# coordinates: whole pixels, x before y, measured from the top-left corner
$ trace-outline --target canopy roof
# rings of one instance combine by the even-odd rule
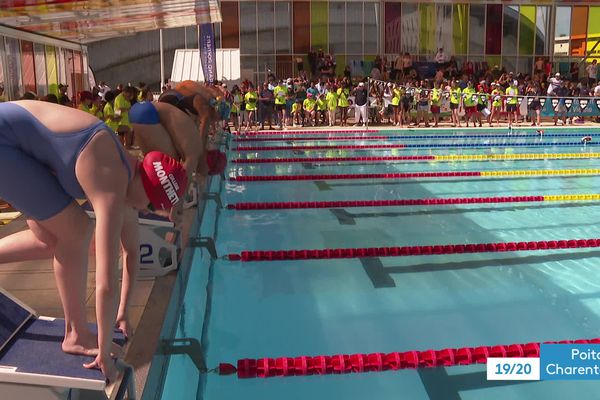
[[[211,22],[221,22],[221,16],[217,0],[0,0],[0,24],[77,42],[84,43],[128,35],[143,31],[194,25]]]

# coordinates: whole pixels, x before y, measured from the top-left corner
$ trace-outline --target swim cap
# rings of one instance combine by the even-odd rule
[[[149,200],[156,210],[167,210],[171,208],[179,202],[185,191],[187,186],[187,175],[185,170],[181,164],[166,154],[156,151],[152,151],[145,156],[143,160],[139,165],[139,170],[144,188]]]
[[[224,170],[227,164],[227,159],[226,154],[218,150],[209,150],[207,153],[207,159],[206,157],[208,167],[208,171],[209,175],[216,175],[221,174]]]

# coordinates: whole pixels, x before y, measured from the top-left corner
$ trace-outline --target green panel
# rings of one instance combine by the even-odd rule
[[[436,21],[435,4],[419,4],[420,24],[419,51],[422,54],[430,54],[435,55],[437,50],[435,40],[435,31]]]
[[[519,55],[530,55],[534,53],[534,41],[536,29],[536,6],[520,6],[519,45]]]
[[[466,55],[468,48],[468,30],[469,8],[468,4],[455,4],[453,11],[453,34],[454,52],[458,55]]]
[[[486,56],[485,60],[487,61],[489,68],[493,68],[496,65],[500,66],[502,65],[501,60],[501,56],[497,56],[493,55],[495,56]]]
[[[592,50],[598,41],[600,41],[600,6],[589,6],[588,28],[587,53],[591,53],[588,61],[592,61],[594,58],[600,62],[600,42],[592,52]]]
[[[329,9],[327,1],[311,1],[311,47],[315,50],[320,48],[327,52],[328,52],[328,11]]]
[[[336,68],[335,72],[337,76],[343,76],[343,73],[347,62],[346,57],[345,55],[335,55]]]

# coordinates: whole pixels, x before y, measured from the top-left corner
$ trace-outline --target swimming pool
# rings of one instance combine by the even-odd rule
[[[244,358],[364,353],[451,348],[600,337],[600,252],[596,249],[572,249],[537,252],[487,253],[351,259],[242,262],[219,259],[209,263],[206,257],[195,256],[176,335],[201,345],[207,368]],[[270,250],[405,246],[598,238],[597,226],[600,222],[600,201],[548,202],[274,210],[215,210],[214,233],[219,256],[250,250]],[[597,398],[597,382],[487,382],[484,365],[355,374],[241,380],[232,375],[200,374],[188,355],[171,355],[162,399],[272,399],[339,398],[478,399]],[[470,144],[474,147],[382,149],[233,151],[236,146],[282,146],[301,145],[293,140],[241,143],[231,142],[229,173],[231,177],[330,174],[360,174],[413,172],[596,169],[600,163],[597,157],[577,159],[483,160],[366,162],[362,161],[246,164],[230,162],[234,158],[387,156],[594,153],[594,146],[552,146],[556,142],[579,141],[576,137],[517,137],[523,130],[508,138],[447,138],[379,140],[376,144],[405,143],[428,145],[441,143]],[[449,198],[550,195],[600,193],[600,179],[596,176],[567,175],[515,176],[460,177],[369,180],[351,179],[318,181],[224,182],[221,196],[224,203]],[[370,144],[374,141],[302,141],[302,146]],[[415,130],[414,135],[438,135],[438,131]],[[585,130],[585,134],[599,134],[598,130]],[[506,143],[524,143],[517,148]],[[471,130],[456,135],[473,135]]]

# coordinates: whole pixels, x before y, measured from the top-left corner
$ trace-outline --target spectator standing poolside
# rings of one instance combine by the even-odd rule
[[[588,76],[588,82],[589,86],[593,86],[597,81],[598,71],[598,66],[597,61],[595,58],[586,68],[587,78]]]

